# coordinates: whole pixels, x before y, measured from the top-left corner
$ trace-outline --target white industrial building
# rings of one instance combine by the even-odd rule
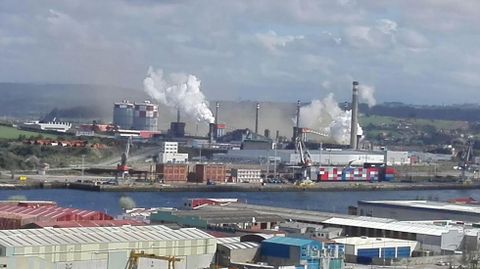
[[[178,142],[162,142],[161,146],[160,147],[160,152],[158,156],[158,163],[187,163],[188,161],[188,154],[186,153],[178,153]]]
[[[146,254],[175,257],[179,259],[175,264],[175,268],[184,269],[209,268],[216,251],[216,239],[204,232],[194,228],[174,230],[159,225],[157,226],[135,226],[80,228],[54,228],[34,229],[4,230],[0,231],[0,268],[9,268],[49,269],[58,268],[85,269],[95,268],[102,269],[111,269],[126,268],[132,250],[138,253],[142,251]],[[140,258],[138,262],[138,268],[168,268],[168,260]]]
[[[232,168],[231,171],[231,175],[233,182],[237,182],[241,183],[245,182],[250,183],[261,183],[261,171],[260,169],[256,169],[236,168]]]
[[[23,128],[35,129],[49,131],[53,131],[65,133],[66,132],[72,128],[72,124],[68,122],[58,122],[54,121],[50,122],[30,121],[32,122],[26,122],[20,125]]]
[[[418,246],[418,242],[410,240],[397,239],[377,237],[367,237],[364,236],[360,237],[347,237],[334,239],[334,242],[345,245],[345,256],[347,261],[351,262],[370,263],[376,259],[383,259],[387,260],[405,258],[411,257],[414,250],[416,250]]]
[[[383,201],[358,201],[358,213],[361,215],[376,217],[392,218],[400,220],[443,220],[448,219],[471,222],[480,222],[480,205],[464,204],[457,204],[442,202],[423,200],[387,200]]]
[[[476,250],[479,245],[479,234],[480,230],[476,228],[470,228],[453,225],[440,225],[436,223],[415,222],[399,221],[394,219],[390,219],[366,217],[334,217],[321,221],[324,225],[343,228],[346,235],[353,236],[384,237],[416,241],[420,244],[419,246],[423,251],[427,251],[438,254],[451,253],[461,250]]]
[[[312,161],[314,164],[338,166],[344,166],[350,163],[353,165],[363,165],[363,163],[386,163],[389,165],[405,165],[410,164],[410,158],[408,152],[404,151],[360,151],[333,149],[323,149],[321,150],[309,150]],[[299,155],[293,150],[230,150],[224,154],[215,154],[214,157],[220,160],[228,160],[257,162],[264,162],[275,157],[279,163],[295,164],[299,164]]]

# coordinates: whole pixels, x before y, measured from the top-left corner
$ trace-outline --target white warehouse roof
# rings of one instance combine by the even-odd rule
[[[437,210],[450,211],[464,212],[469,213],[480,214],[480,205],[475,205],[455,204],[444,202],[439,202],[423,200],[379,200],[377,201],[359,201],[359,204],[366,204],[385,205],[398,206],[403,207],[416,208]]]
[[[395,231],[407,233],[413,233],[426,235],[439,236],[451,230],[451,229],[444,227],[433,225],[404,222],[389,219],[388,222],[385,219],[381,221],[377,218],[343,218],[336,217],[323,221],[324,224],[339,225],[344,226],[363,227],[368,228]]]
[[[204,239],[210,239],[215,238],[210,235],[200,230],[193,228],[189,228],[174,230],[162,225],[157,225],[153,226],[133,226],[111,227],[54,228],[34,229],[4,230],[0,230],[0,245],[6,247],[19,247],[38,246],[59,245],[92,244],[122,242],[153,241],[168,241],[181,240]]]

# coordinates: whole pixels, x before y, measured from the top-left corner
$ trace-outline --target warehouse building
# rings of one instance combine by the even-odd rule
[[[480,230],[475,228],[467,229],[463,227],[448,225],[443,226],[431,223],[424,223],[400,221],[392,219],[365,217],[355,217],[351,218],[333,217],[321,222],[328,226],[343,228],[345,235],[352,236],[382,237],[415,241],[419,242],[421,250],[435,254],[450,254],[460,250],[476,250],[478,247],[478,238]]]
[[[56,204],[46,201],[22,201],[18,202],[0,202],[0,230],[9,229],[18,229],[35,222],[44,221],[54,222],[55,221],[87,221],[112,220],[112,217],[102,212],[81,209],[57,207]]]
[[[195,182],[200,183],[204,183],[213,182],[222,183],[226,181],[226,168],[225,164],[217,163],[210,163],[206,164],[196,164],[195,167]]]
[[[388,238],[373,238],[364,236],[362,237],[348,237],[335,239],[335,242],[345,246],[345,257],[347,262],[350,262],[364,264],[369,264],[373,263],[380,264],[385,261],[386,262],[393,259],[398,259],[411,257],[413,252],[418,247],[418,242],[409,240],[394,239]]]
[[[410,164],[410,158],[407,151],[360,151],[333,149],[325,149],[321,150],[309,150],[312,162],[316,164],[336,166],[344,166],[351,163],[354,165],[361,165],[364,163],[387,163],[387,165],[406,165]],[[243,150],[230,150],[225,154],[215,154],[214,157],[219,160],[258,162],[276,156],[280,163],[298,164],[300,159],[299,154],[292,150],[276,150],[247,149]]]
[[[209,268],[216,250],[216,239],[202,231],[193,228],[173,230],[163,226],[124,226],[122,227],[79,228],[37,229],[11,230],[0,231],[0,267],[9,268],[35,268],[42,269],[65,268],[88,268],[111,269],[126,268],[132,250],[138,253],[142,251],[146,254],[152,254],[156,256],[171,256],[179,260],[175,262],[175,268],[184,269]],[[167,268],[169,261],[158,259],[139,258],[137,269],[146,268]]]
[[[455,220],[469,222],[480,222],[480,205],[464,204],[455,204],[443,202],[439,202],[424,200],[390,200],[386,201],[358,201],[358,211],[359,215],[377,217],[392,218],[400,220]]]
[[[214,206],[210,208],[208,206],[201,209],[195,210],[186,210],[160,211],[152,213],[150,217],[150,222],[156,224],[177,224],[185,227],[208,228],[221,228],[234,231],[239,230],[254,230],[256,231],[268,229],[272,229],[279,223],[284,221],[284,219],[277,215],[260,213],[250,210],[219,210]]]
[[[184,183],[187,181],[188,171],[188,164],[176,163],[160,163],[156,165],[156,173],[157,181],[165,183]]]
[[[281,266],[295,266],[297,267],[302,266],[306,269],[320,268],[320,262],[322,246],[320,242],[312,240],[288,237],[272,237],[261,242],[261,261],[276,267]]]
[[[228,237],[226,238],[217,238],[217,251],[214,263],[215,266],[234,267],[240,266],[246,263],[254,263],[259,258],[258,256],[260,248],[260,243],[256,242],[249,242],[241,241],[239,237]]]

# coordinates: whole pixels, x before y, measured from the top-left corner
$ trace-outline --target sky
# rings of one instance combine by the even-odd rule
[[[195,75],[201,80],[202,89],[208,99],[221,100],[248,100],[292,102],[298,99],[305,101],[325,97],[331,92],[340,100],[349,100],[351,93],[351,84],[354,79],[375,89],[375,96],[379,102],[399,102],[422,104],[480,103],[480,15],[480,1],[476,0],[278,0],[163,0],[24,0],[0,0],[0,82],[33,82],[106,84],[142,90],[142,83],[150,66],[168,72],[182,72]]]

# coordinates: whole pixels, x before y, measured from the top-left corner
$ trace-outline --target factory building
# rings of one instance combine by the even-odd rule
[[[421,250],[429,254],[450,254],[456,251],[471,250],[477,250],[480,245],[478,239],[480,231],[476,224],[468,225],[464,225],[460,224],[455,221],[432,221],[428,222],[402,221],[390,219],[360,216],[354,216],[331,213],[295,209],[295,210],[248,204],[233,203],[227,207],[238,209],[248,209],[271,214],[278,214],[286,219],[290,219],[297,222],[322,225],[325,227],[334,227],[343,229],[343,235],[354,236],[382,237],[416,241],[420,244]],[[219,211],[223,208],[219,206]]]
[[[250,263],[258,258],[258,254],[260,249],[260,243],[254,242],[241,242],[239,238],[219,238],[217,246],[217,252],[215,260],[215,265],[219,266],[223,266],[231,268],[242,268],[245,263]]]
[[[139,130],[158,131],[158,105],[153,104],[149,101],[145,101],[141,103],[134,103],[133,128],[135,130]]]
[[[439,202],[423,200],[390,200],[388,201],[358,201],[358,207],[357,211],[359,215],[375,217],[392,218],[400,220],[455,220],[475,223],[480,222],[480,205],[464,204],[455,204],[444,202]]]
[[[261,169],[257,169],[237,168],[232,168],[231,170],[231,174],[232,182],[243,183],[261,183]]]
[[[310,150],[310,155],[313,163],[328,166],[345,166],[351,163],[353,165],[361,165],[364,163],[387,163],[387,165],[405,165],[410,164],[410,159],[407,152],[399,151],[358,151],[346,150],[324,149],[322,150]],[[243,161],[258,162],[274,156],[278,158],[280,163],[295,164],[299,164],[299,154],[296,154],[294,150],[274,150],[253,149],[249,150],[230,150],[225,154],[215,154],[214,157],[219,160],[230,160]]]
[[[113,124],[119,127],[119,129],[130,129],[133,127],[134,109],[134,104],[126,100],[114,104],[113,115]]]
[[[72,228],[10,230],[0,231],[0,264],[7,268],[34,268],[43,269],[66,268],[92,268],[111,269],[126,268],[132,251],[158,256],[171,256],[176,259],[174,268],[185,269],[208,268],[212,262],[216,249],[216,239],[202,231],[193,228],[173,230],[164,226],[124,226],[120,227]],[[168,268],[169,260],[140,258],[136,268]]]
[[[157,162],[160,163],[187,163],[188,161],[188,154],[186,153],[178,153],[178,142],[162,142],[162,143],[160,147],[160,153],[159,153]]]
[[[217,163],[210,163],[206,164],[196,164],[195,167],[195,182],[200,183],[204,183],[213,182],[222,183],[226,181],[226,168],[225,164]]]
[[[165,183],[184,183],[187,181],[188,171],[188,164],[176,163],[160,163],[156,164],[156,180]]]
[[[469,229],[460,226],[446,225],[442,226],[437,223],[405,222],[392,219],[375,218],[367,217],[355,217],[351,218],[341,217],[333,217],[320,222],[326,226],[342,228],[345,234],[351,236],[360,236],[393,238],[420,242],[421,251],[437,254],[450,254],[460,250],[475,250],[478,246],[479,229],[473,228]]]
[[[413,252],[418,246],[418,242],[409,240],[403,240],[399,239],[367,237],[363,236],[364,237],[352,237],[338,238],[334,240],[337,243],[345,245],[345,257],[347,262],[350,262],[364,264],[380,264],[384,261],[386,262],[391,260],[411,257]]]

